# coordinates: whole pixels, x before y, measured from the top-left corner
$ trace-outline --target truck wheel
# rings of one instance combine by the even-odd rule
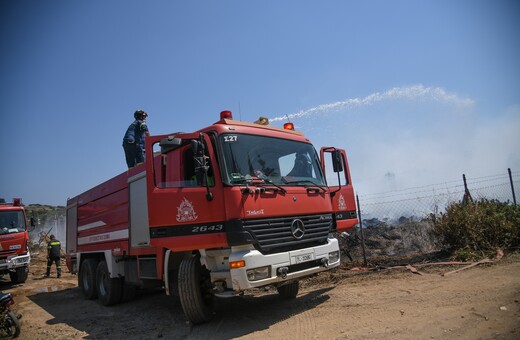
[[[24,267],[19,267],[15,269],[15,272],[9,272],[10,279],[13,283],[17,284],[19,283],[23,283],[27,280],[29,271],[29,268],[26,266],[22,266]]]
[[[293,281],[291,282],[277,287],[277,290],[280,296],[287,299],[292,299],[296,297],[298,293],[299,289],[299,281]]]
[[[198,324],[210,321],[213,314],[213,302],[214,298],[211,292],[211,285],[209,273],[206,269],[201,266],[198,256],[192,256],[181,261],[179,269],[179,283],[178,281],[179,297],[184,313],[188,319],[194,324]]]
[[[86,259],[81,263],[80,271],[78,277],[78,285],[82,290],[85,299],[93,300],[93,299],[97,298],[96,285],[96,278],[95,274],[97,265],[97,260],[93,259]]]
[[[122,294],[122,283],[120,278],[111,278],[108,268],[105,260],[99,262],[96,272],[96,287],[98,298],[101,304],[105,306],[113,305],[120,302]]]

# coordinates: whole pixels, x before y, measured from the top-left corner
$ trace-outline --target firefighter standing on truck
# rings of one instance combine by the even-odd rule
[[[123,146],[127,165],[129,169],[144,162],[144,157],[145,137],[150,135],[146,123],[147,113],[142,110],[137,110],[134,114],[135,121],[131,123],[126,132],[123,139]]]
[[[61,259],[61,245],[60,241],[56,240],[54,235],[50,235],[50,241],[48,242],[47,251],[48,255],[47,260],[47,266],[46,277],[49,277],[52,264],[54,262],[56,263],[57,273],[57,277],[60,278],[61,274],[60,257]]]

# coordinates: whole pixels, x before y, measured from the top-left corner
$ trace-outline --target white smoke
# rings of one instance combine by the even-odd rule
[[[442,88],[436,87],[427,87],[420,84],[407,87],[395,87],[382,93],[378,92],[369,95],[363,98],[352,98],[333,103],[323,104],[306,110],[268,119],[272,122],[281,121],[288,119],[300,118],[328,112],[365,106],[384,101],[393,101],[403,99],[412,101],[427,100],[454,105],[460,107],[469,107],[474,104],[474,100],[460,97],[455,94],[449,93]]]
[[[421,85],[398,87],[364,96],[321,105],[294,113],[269,119],[273,122],[294,118],[297,130],[304,132],[317,148],[324,146],[333,146],[346,149],[355,188],[361,195],[439,183],[455,180],[460,181],[463,173],[470,178],[505,173],[509,167],[514,171],[520,170],[520,153],[517,148],[520,143],[520,106],[514,103],[510,108],[489,112],[478,106],[475,99],[464,97],[439,87],[428,87]]]

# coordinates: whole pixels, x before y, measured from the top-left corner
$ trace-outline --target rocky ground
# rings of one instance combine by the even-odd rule
[[[357,268],[346,262],[342,268],[331,273],[321,274],[303,282],[297,298],[293,300],[283,300],[272,290],[258,290],[241,297],[217,300],[214,321],[196,327],[186,321],[178,301],[170,300],[160,291],[139,291],[135,300],[112,307],[103,307],[96,302],[84,300],[77,286],[77,278],[66,271],[61,278],[50,278],[43,278],[45,267],[45,253],[34,253],[28,281],[20,285],[11,285],[7,275],[0,282],[0,289],[13,294],[15,301],[14,308],[23,315],[21,339],[228,339],[232,338],[269,339],[520,339],[520,254],[510,254],[495,263],[481,264],[459,272],[449,273],[464,266],[444,265],[431,266],[417,263],[407,269],[403,266],[392,268],[396,261],[407,264],[405,259],[377,264],[372,260],[372,270]]]

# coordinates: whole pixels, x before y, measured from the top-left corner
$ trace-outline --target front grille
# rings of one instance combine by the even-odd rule
[[[16,251],[14,250],[4,250],[0,251],[0,258],[6,258],[10,256],[16,255]]]
[[[243,228],[250,233],[255,240],[255,248],[264,254],[293,250],[325,244],[327,241],[328,235],[332,227],[332,214],[325,214],[321,215],[317,215],[297,216],[249,220],[243,220]],[[301,239],[297,239],[292,235],[291,224],[296,219],[301,220],[305,227],[305,234]]]

